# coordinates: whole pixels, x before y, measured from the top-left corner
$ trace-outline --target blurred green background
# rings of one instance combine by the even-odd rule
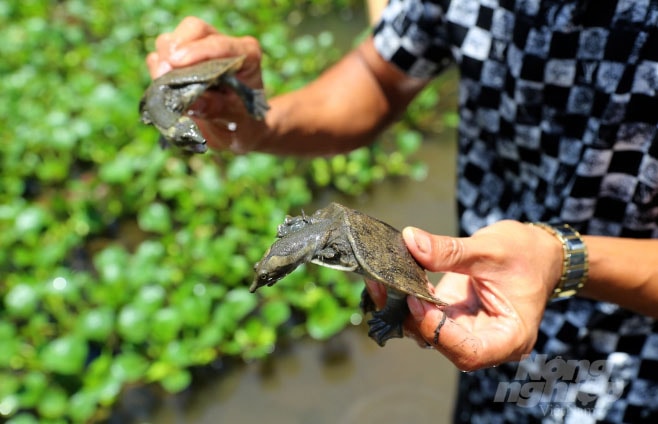
[[[398,125],[376,144],[343,156],[306,160],[251,154],[243,156],[215,153],[185,158],[157,147],[157,131],[140,123],[136,105],[150,80],[143,60],[159,33],[172,30],[185,15],[198,15],[226,33],[255,35],[264,47],[264,76],[268,97],[306,84],[350,46],[344,40],[367,35],[366,22],[355,22],[352,35],[305,23],[327,16],[348,17],[364,5],[357,0],[246,0],[184,1],[177,0],[53,1],[35,0],[0,2],[0,234],[0,421],[14,423],[96,422],[107,419],[118,396],[128,386],[155,384],[175,393],[193,384],[191,369],[211,363],[219,357],[259,358],[271,353],[279,338],[311,337],[325,340],[359,318],[357,305],[362,287],[343,273],[317,267],[302,268],[280,284],[254,295],[248,292],[253,264],[262,256],[286,214],[298,214],[321,191],[331,190],[357,196],[375,183],[395,177],[424,178],[426,167],[412,159],[423,138],[420,128],[432,126],[432,111],[438,99],[435,89],[425,91]]]

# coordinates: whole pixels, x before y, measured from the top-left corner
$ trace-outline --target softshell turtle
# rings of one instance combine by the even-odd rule
[[[271,286],[302,264],[310,262],[327,267],[357,273],[367,278],[385,284],[387,291],[387,303],[383,309],[374,312],[374,304],[365,290],[362,305],[364,312],[372,312],[372,318],[369,322],[369,335],[382,347],[388,339],[403,336],[403,321],[409,312],[406,300],[408,294],[442,306],[448,304],[432,296],[428,289],[429,281],[425,272],[413,258],[406,247],[400,231],[381,221],[337,203],[332,203],[325,208],[320,209],[310,216],[305,215],[293,217],[288,216],[278,228],[277,239],[254,268],[256,274],[250,289],[251,293],[263,285]]]
[[[235,91],[241,99],[249,113],[257,119],[263,119],[269,107],[266,102],[263,90],[252,89],[243,84],[235,77],[235,73],[240,69],[244,61],[244,56],[210,60],[187,67],[174,69],[154,80],[145,92],[140,102],[139,107],[142,123],[154,125],[161,134],[161,144],[165,146],[171,143],[187,151],[195,153],[203,153],[207,151],[206,141],[194,121],[184,113],[195,100],[207,89],[222,86],[228,87]]]

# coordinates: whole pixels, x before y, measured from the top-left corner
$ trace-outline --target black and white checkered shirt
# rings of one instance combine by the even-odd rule
[[[461,234],[469,234],[500,219],[567,222],[585,234],[658,239],[658,0],[391,0],[375,30],[375,45],[381,55],[412,76],[432,77],[454,62],[460,69],[458,188],[458,203]],[[565,359],[606,361],[605,377],[587,383],[579,380],[570,385],[593,395],[585,402],[576,394],[567,399],[544,396],[540,407],[519,406],[517,401],[494,402],[501,381],[511,381],[524,364],[512,364],[462,376],[455,419],[466,422],[611,422],[647,422],[658,417],[658,323],[610,304],[575,298],[549,306],[541,327],[535,352]]]

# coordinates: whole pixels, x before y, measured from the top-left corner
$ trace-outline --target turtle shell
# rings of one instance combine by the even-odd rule
[[[381,283],[388,287],[438,305],[446,305],[446,303],[432,296],[428,288],[429,281],[424,270],[411,255],[404,242],[401,232],[386,223],[357,211],[340,206],[345,209],[346,230],[348,239],[353,249],[353,253],[361,268],[360,273],[366,277]]]
[[[210,60],[186,67],[173,69],[155,80],[154,84],[173,86],[194,84],[197,83],[213,85],[213,82],[223,74],[238,71],[244,62],[245,56],[239,56],[230,58],[214,59]]]

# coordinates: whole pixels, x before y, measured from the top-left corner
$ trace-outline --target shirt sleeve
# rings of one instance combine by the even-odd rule
[[[451,49],[446,36],[446,26],[443,6],[436,1],[422,0],[390,0],[374,30],[374,45],[381,56],[411,76],[421,78],[430,78],[435,76],[448,66],[452,61]]]

